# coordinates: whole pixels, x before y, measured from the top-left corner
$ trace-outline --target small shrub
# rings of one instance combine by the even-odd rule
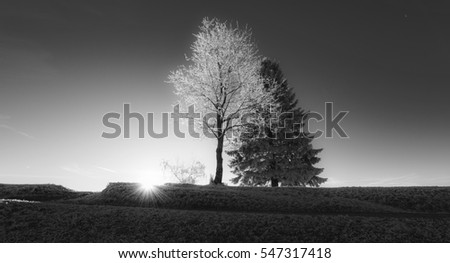
[[[184,184],[197,184],[200,179],[205,178],[205,165],[198,161],[194,161],[192,164],[188,165],[177,163],[173,164],[166,161],[162,161],[163,171],[168,171],[179,183]]]

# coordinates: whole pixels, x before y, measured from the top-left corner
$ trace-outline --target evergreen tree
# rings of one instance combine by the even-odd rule
[[[285,78],[278,63],[265,58],[261,66],[261,75],[265,81],[264,86],[265,92],[271,93],[277,106],[275,110],[278,114],[277,125],[273,125],[274,117],[273,110],[268,107],[261,107],[259,112],[266,125],[261,130],[255,129],[250,132],[242,133],[239,138],[239,147],[227,152],[232,158],[230,164],[233,173],[237,175],[231,182],[246,185],[265,185],[270,182],[272,187],[283,186],[318,186],[328,180],[318,176],[324,169],[313,166],[321,160],[317,156],[323,149],[313,149],[312,144],[313,136],[304,131],[302,121],[307,116],[303,109],[297,106],[298,102],[292,89]]]

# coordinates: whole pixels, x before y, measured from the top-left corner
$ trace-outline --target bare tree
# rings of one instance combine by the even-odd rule
[[[174,177],[175,177],[178,182],[184,184],[194,184],[198,183],[198,180],[206,177],[205,172],[205,165],[198,161],[194,161],[191,165],[186,165],[178,163],[172,164],[167,161],[163,161],[161,164],[164,171],[168,171]]]
[[[260,72],[261,58],[252,39],[251,29],[246,28],[242,29],[220,21],[216,19],[205,18],[200,27],[200,32],[195,35],[196,39],[191,47],[192,55],[186,58],[190,65],[181,67],[169,75],[169,82],[175,86],[176,93],[186,105],[195,105],[196,111],[205,115],[213,116],[212,121],[204,117],[201,124],[209,130],[217,140],[216,157],[217,164],[214,184],[222,184],[223,170],[223,159],[222,155],[225,135],[235,129],[242,127],[243,123],[240,118],[243,113],[251,113],[271,102],[272,96],[264,91],[264,87]]]

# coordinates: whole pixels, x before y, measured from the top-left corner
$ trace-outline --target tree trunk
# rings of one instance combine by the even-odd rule
[[[216,150],[216,172],[214,182],[216,184],[222,184],[223,170],[223,159],[222,155],[223,149],[224,136],[221,136],[218,138],[218,142]]]
[[[271,187],[278,187],[278,183],[279,183],[278,179],[274,178],[271,178]]]
[[[214,181],[215,184],[222,184],[223,170],[223,158],[222,156],[224,139],[223,132],[223,127],[222,129],[223,122],[222,115],[218,112],[216,119],[217,117],[216,124],[217,132],[217,136],[218,142],[216,150],[216,173]]]

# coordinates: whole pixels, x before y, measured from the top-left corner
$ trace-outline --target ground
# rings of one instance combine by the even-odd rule
[[[0,242],[6,242],[450,242],[450,188],[445,187],[351,188],[261,188],[214,186],[166,185],[144,190],[137,184],[111,184],[101,192],[93,193],[72,191],[60,186],[48,185],[0,185],[0,216]],[[11,199],[28,200],[40,202],[27,202],[9,201]]]

